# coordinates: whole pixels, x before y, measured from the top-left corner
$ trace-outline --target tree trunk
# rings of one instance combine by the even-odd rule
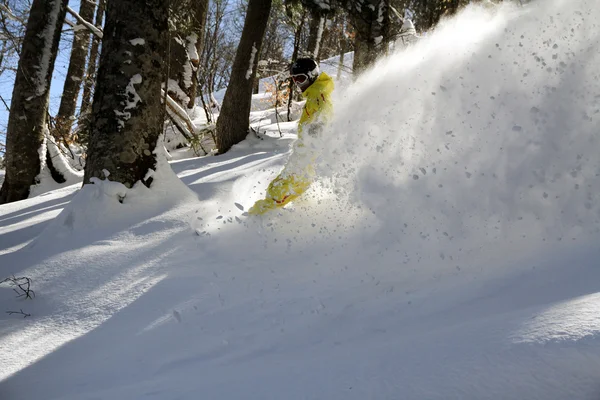
[[[167,89],[170,96],[181,106],[188,104],[190,100],[187,91],[191,82],[191,71],[189,63],[188,56],[186,49],[188,45],[188,41],[185,34],[181,35],[180,32],[175,32],[171,31],[169,34],[169,50],[168,73],[169,78],[167,84]],[[189,74],[187,78],[188,85],[186,84],[186,66]]]
[[[292,58],[292,63],[298,58],[300,43],[301,36],[304,25],[305,15],[303,15],[295,31],[294,40],[294,44]],[[290,77],[288,80],[288,93],[287,116],[287,122],[291,121],[291,111],[293,102],[294,92],[294,86],[293,79]]]
[[[360,7],[351,7],[351,21],[356,33],[354,45],[354,52],[353,70],[355,77],[363,72],[378,59],[377,58],[387,52],[387,48],[389,24],[389,0],[367,0],[364,4],[360,3]]]
[[[95,81],[95,79],[97,68],[97,58],[101,39],[94,35],[92,39],[92,43],[88,60],[88,64],[84,84],[82,98],[81,109],[80,113],[83,115],[87,115],[91,112],[92,92]],[[105,8],[106,0],[100,0],[96,14],[95,25],[97,28],[101,29],[103,24],[103,19]]]
[[[225,153],[234,145],[244,140],[248,131],[253,83],[255,78],[260,49],[268,21],[271,5],[271,0],[249,0],[244,26],[232,68],[230,80],[225,94],[220,115],[217,121],[217,147],[220,154]]]
[[[371,63],[372,53],[373,44],[370,44],[368,39],[361,36],[360,38],[358,34],[355,37],[354,47],[353,70],[354,77],[356,77],[366,70]]]
[[[64,139],[69,136],[74,119],[81,83],[83,81],[86,59],[90,38],[90,34],[89,29],[83,28],[75,32],[67,74],[65,81],[59,109],[56,120],[56,128],[52,135],[58,139]],[[95,4],[89,0],[81,0],[79,15],[88,22],[93,20]]]
[[[391,0],[381,0],[380,7],[380,16],[377,20],[381,20],[381,32],[382,39],[377,49],[376,49],[379,55],[388,55],[390,48],[390,43],[392,39],[392,31],[391,6]]]
[[[171,33],[169,48],[169,76],[168,89],[171,96],[184,108],[192,109],[195,103],[198,81],[198,71],[204,40],[204,33],[208,11],[208,0],[188,0],[180,3],[174,10],[175,16],[175,25]],[[190,17],[190,9],[193,9],[192,14]]]
[[[211,34],[206,37],[203,44],[202,59],[202,67],[197,74],[200,79],[200,84],[204,87],[209,108],[204,111],[208,114],[214,108],[220,108],[220,106],[214,97],[215,82],[215,78],[217,71],[219,59],[217,54],[219,43],[219,38],[221,35],[220,29],[224,16],[225,9],[223,7],[222,1],[214,1],[211,11],[211,21],[210,26],[206,32]]]
[[[309,26],[309,36],[307,50],[307,56],[316,60],[318,57],[323,36],[323,32],[325,25],[326,19],[321,11],[312,8],[311,13],[311,20]]]
[[[342,36],[342,38],[340,42],[340,50],[338,67],[337,72],[337,81],[341,80],[342,74],[342,72],[344,68],[345,54],[347,50],[347,42],[346,38]]]
[[[149,171],[155,168],[156,160],[154,152],[158,138],[163,130],[164,106],[161,102],[161,84],[164,77],[163,69],[167,61],[168,21],[168,2],[161,0],[108,0],[105,28],[97,82],[92,109],[91,134],[84,179],[84,183],[90,183],[90,177],[105,178],[104,169],[109,173],[108,179],[122,183],[129,188],[137,181],[141,181],[149,187],[153,179],[147,176]]]
[[[198,79],[198,69],[200,65],[200,58],[203,52],[205,37],[205,31],[208,12],[208,0],[196,0],[194,32],[197,38],[196,43],[196,50],[197,58],[191,60],[193,71],[191,83],[188,93],[190,100],[187,106],[191,110],[195,105],[195,101],[197,96],[199,80]]]
[[[0,204],[25,199],[29,196],[31,186],[40,172],[45,152],[42,146],[47,129],[46,120],[49,98],[49,89],[68,0],[34,0],[30,12],[17,71],[8,122],[6,144],[6,174],[0,193]]]

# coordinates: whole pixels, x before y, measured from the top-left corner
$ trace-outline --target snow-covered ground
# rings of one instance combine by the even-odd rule
[[[599,129],[600,11],[593,0],[548,0],[527,8],[493,11],[471,8],[404,53],[390,56],[348,89],[337,91],[335,119],[327,132],[307,145],[325,149],[316,165],[320,178],[304,197],[287,209],[257,219],[244,214],[286,162],[294,135],[294,123],[283,123],[281,138],[274,123],[262,127],[270,132],[262,140],[252,136],[224,156],[182,159],[170,163],[179,180],[164,163],[157,171],[154,188],[135,187],[129,190],[108,181],[80,190],[74,185],[0,207],[0,274],[32,277],[35,300],[17,299],[9,286],[0,287],[1,311],[24,311],[32,316],[0,314],[0,399],[526,399],[597,399],[600,395],[600,192]]]

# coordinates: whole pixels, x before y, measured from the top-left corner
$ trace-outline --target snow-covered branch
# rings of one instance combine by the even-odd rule
[[[98,28],[81,17],[78,13],[68,6],[67,7],[67,11],[73,16],[83,25],[89,29],[93,34],[99,38],[103,38],[103,32]]]
[[[193,134],[195,132],[194,125],[191,119],[187,113],[181,107],[171,96],[167,95],[166,97],[167,101],[167,109],[185,123],[189,132]],[[164,89],[160,89],[163,96],[164,96]]]

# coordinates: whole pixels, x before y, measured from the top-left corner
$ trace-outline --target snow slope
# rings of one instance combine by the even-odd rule
[[[0,275],[31,276],[37,296],[34,300],[17,300],[9,287],[0,286],[0,303],[5,309],[29,312],[33,316],[0,315],[0,399],[101,399],[597,399],[600,395],[600,282],[598,146],[600,13],[593,1],[548,0],[523,9],[484,10],[472,7],[406,52],[389,57],[345,91],[337,91],[336,116],[328,132],[307,144],[323,150],[316,165],[321,180],[290,208],[259,219],[243,215],[285,163],[294,137],[288,123],[281,138],[274,130],[261,140],[252,136],[224,156],[178,160],[170,164],[185,186],[163,165],[157,170],[155,187],[127,189],[107,182],[80,190],[73,186],[0,208]]]

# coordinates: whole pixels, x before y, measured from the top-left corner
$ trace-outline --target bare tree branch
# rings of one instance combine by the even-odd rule
[[[20,314],[24,316],[24,318],[31,316],[31,314],[25,313],[24,313],[22,309],[19,311],[6,311],[9,315],[16,314]]]
[[[8,112],[10,112],[10,108],[4,98],[0,95],[0,100],[4,105],[6,108]]]
[[[0,284],[7,282],[12,286],[14,291],[17,293],[17,297],[21,297],[25,296],[26,298],[33,299],[35,296],[35,292],[30,289],[31,283],[31,279],[27,277],[15,277],[14,275],[11,277],[9,277],[0,282]]]

